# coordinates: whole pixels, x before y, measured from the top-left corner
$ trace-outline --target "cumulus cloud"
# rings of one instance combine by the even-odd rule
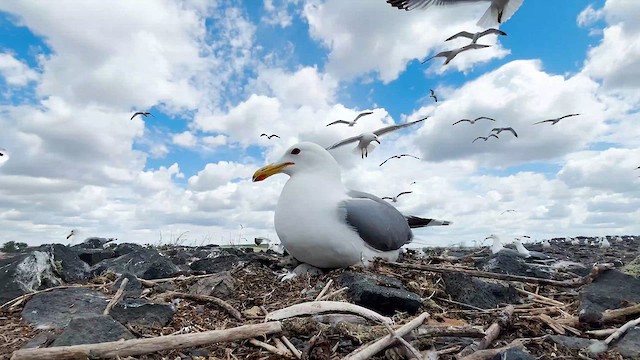
[[[15,86],[22,86],[26,85],[30,82],[38,79],[38,73],[19,60],[9,53],[0,53],[0,74],[5,80],[8,85]]]

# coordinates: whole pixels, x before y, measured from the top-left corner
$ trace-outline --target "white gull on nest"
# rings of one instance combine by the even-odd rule
[[[257,170],[253,176],[253,181],[261,181],[274,174],[284,173],[290,176],[280,195],[275,213],[275,229],[283,245],[292,256],[302,262],[321,268],[334,268],[351,266],[362,262],[366,263],[376,257],[394,260],[398,257],[400,248],[411,241],[413,237],[411,228],[442,225],[449,225],[451,222],[402,215],[395,207],[375,196],[364,192],[347,190],[342,183],[340,168],[330,153],[319,145],[308,142],[303,142],[290,147],[278,162]]]

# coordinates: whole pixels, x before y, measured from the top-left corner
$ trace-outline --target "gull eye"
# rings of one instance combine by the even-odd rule
[[[291,154],[296,155],[300,153],[302,151],[298,148],[294,148],[291,152]]]

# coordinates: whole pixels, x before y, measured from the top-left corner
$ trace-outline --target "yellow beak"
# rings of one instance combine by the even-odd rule
[[[261,168],[256,171],[253,175],[252,181],[254,182],[261,181],[271,176],[282,172],[285,167],[295,164],[292,162],[283,162],[285,163],[274,164],[270,164]]]

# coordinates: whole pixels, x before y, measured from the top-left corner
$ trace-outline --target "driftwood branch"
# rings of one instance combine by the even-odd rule
[[[180,298],[189,299],[197,301],[207,302],[212,303],[224,309],[237,320],[242,321],[243,319],[241,313],[232,306],[223,300],[219,298],[213,296],[209,296],[192,294],[183,293],[179,292],[170,291],[164,294],[162,294],[174,298]]]
[[[329,301],[312,301],[293,305],[289,307],[271,312],[266,316],[266,320],[280,320],[292,317],[317,314],[330,312],[345,313],[351,313],[356,314],[368,319],[383,323],[393,324],[393,321],[389,318],[381,315],[373,311],[363,307],[345,302]]]
[[[325,286],[317,296],[315,299],[315,301],[319,301],[326,293],[332,284],[334,280],[330,279]]]
[[[301,359],[302,353],[302,352],[297,349],[289,340],[286,336],[283,335],[281,338],[283,343],[285,344],[294,355],[297,359]]]
[[[285,357],[292,357],[292,355],[290,352],[268,344],[263,342],[256,339],[250,339],[248,342],[253,345],[259,347],[260,347],[274,354]]]
[[[391,335],[398,341],[405,346],[406,349],[414,355],[417,359],[421,359],[421,355],[419,351],[414,348],[411,344],[402,337],[397,334],[390,326],[389,324],[384,324],[386,328],[390,335]]]
[[[427,271],[439,273],[445,273],[450,272],[463,273],[471,276],[478,277],[489,278],[506,281],[514,281],[544,285],[548,285],[560,287],[578,287],[589,283],[604,271],[613,268],[613,264],[603,264],[595,265],[589,275],[579,278],[563,281],[539,278],[524,276],[512,275],[475,270],[458,267],[446,266],[429,265],[409,264],[393,262],[381,260],[377,260],[379,263],[399,268]]]
[[[520,339],[516,339],[509,344],[503,347],[491,349],[479,350],[469,355],[463,357],[458,360],[480,360],[493,359],[497,355],[503,352],[513,348],[524,349],[524,342]]]
[[[112,358],[147,354],[159,351],[200,346],[221,342],[228,342],[246,339],[269,334],[282,332],[281,323],[276,321],[238,327],[221,330],[214,330],[196,333],[164,336],[149,338],[69,346],[54,347],[37,349],[24,349],[15,351],[10,360],[51,360],[75,358]]]
[[[439,326],[423,325],[416,330],[415,335],[417,338],[436,337],[466,337],[481,338],[485,336],[485,332],[477,327],[469,326]]]
[[[396,339],[393,335],[386,335],[386,336],[370,344],[364,346],[356,350],[344,358],[346,360],[362,360],[371,358],[374,355],[378,353],[394,343],[395,343]],[[406,335],[416,328],[423,324],[425,320],[429,317],[429,314],[425,312],[420,315],[410,322],[395,330],[395,332],[398,336],[402,337]]]
[[[316,300],[324,301],[328,300],[334,296],[342,293],[347,291],[350,288],[346,287],[344,287],[342,288],[325,295],[318,299]]]
[[[114,296],[109,302],[103,312],[103,315],[108,315],[113,307],[124,297],[125,289],[125,288],[128,283],[129,279],[124,277],[117,291]]]
[[[486,331],[484,337],[479,341],[473,343],[462,350],[457,356],[459,358],[464,358],[480,350],[486,349],[490,346],[492,342],[496,340],[500,334],[502,328],[506,327],[509,322],[514,310],[513,306],[507,306],[504,310],[500,315],[498,319],[494,321]]]
[[[602,313],[602,322],[605,323],[613,322],[622,319],[626,318],[627,316],[636,315],[640,314],[640,304],[636,304],[628,307],[617,309],[607,310]],[[579,317],[574,316],[574,317],[555,320],[562,325],[575,326],[579,324]]]
[[[604,342],[608,345],[612,342],[617,339],[621,336],[629,329],[640,324],[640,318],[638,318],[628,322],[619,328],[612,334],[608,337],[606,338]]]

